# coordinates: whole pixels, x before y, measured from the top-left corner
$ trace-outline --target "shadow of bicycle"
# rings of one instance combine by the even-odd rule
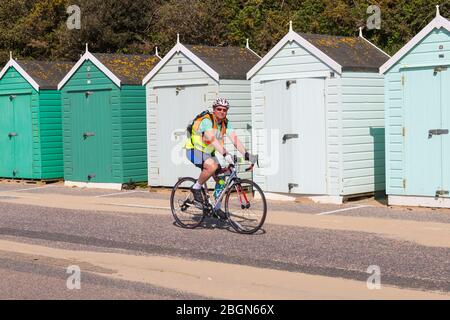
[[[239,233],[232,227],[228,221],[222,220],[216,218],[210,217],[205,217],[202,223],[197,227],[193,229],[185,228],[179,225],[174,221],[173,224],[176,227],[181,229],[185,229],[193,231],[196,230],[212,230],[216,229],[221,230],[225,230],[235,234],[245,235],[249,235],[248,234]],[[254,233],[255,234],[249,234],[252,236],[262,235],[266,234],[266,232],[262,227],[261,229]]]

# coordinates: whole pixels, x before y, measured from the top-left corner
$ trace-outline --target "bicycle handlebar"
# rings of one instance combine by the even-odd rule
[[[234,164],[228,164],[230,165],[226,168],[222,169],[222,172],[226,172],[230,169],[234,167],[238,163],[242,160],[246,161],[243,159],[245,158],[239,158],[235,155],[233,155],[233,158]],[[244,171],[247,172],[252,171],[255,165],[255,163],[252,163],[249,168],[248,168]],[[259,168],[258,158],[257,156],[257,160],[256,163],[258,166]]]

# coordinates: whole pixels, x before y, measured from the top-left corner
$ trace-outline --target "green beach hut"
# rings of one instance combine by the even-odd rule
[[[63,178],[63,149],[61,107],[61,98],[60,93],[57,89],[57,85],[74,64],[66,62],[32,61],[15,61],[12,56],[0,73],[0,178],[48,180]]]
[[[116,189],[121,189],[123,184],[147,181],[147,157],[146,102],[145,88],[141,85],[143,77],[150,72],[160,59],[157,55],[98,54],[89,52],[87,47],[86,52],[61,82],[58,87],[61,91],[63,103],[64,176],[66,186],[72,186]]]

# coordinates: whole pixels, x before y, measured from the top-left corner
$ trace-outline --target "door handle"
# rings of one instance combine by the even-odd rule
[[[175,132],[172,134],[176,137],[182,136],[186,135],[186,131],[177,131],[179,132]]]
[[[95,136],[95,133],[93,132],[85,132],[83,135],[84,139],[87,139],[89,137]]]
[[[287,140],[297,138],[299,138],[299,135],[297,134],[284,134],[282,138],[283,142],[283,144],[285,144]]]
[[[19,135],[15,132],[10,132],[8,135],[9,138],[15,137]]]
[[[440,135],[449,134],[449,130],[447,129],[430,129],[428,132],[428,137],[429,139],[432,138],[433,135]]]
[[[298,82],[295,80],[290,80],[286,81],[286,89],[289,89],[292,84],[296,84]]]
[[[290,192],[291,194],[291,190],[294,188],[300,187],[298,186],[300,185],[293,183],[288,183],[289,194]]]
[[[445,190],[437,190],[436,193],[435,197],[437,198],[440,197],[444,196],[449,195],[449,191]]]

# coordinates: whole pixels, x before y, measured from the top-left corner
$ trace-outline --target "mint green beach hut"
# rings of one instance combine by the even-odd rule
[[[440,15],[438,6],[436,16],[430,23],[387,62],[380,69],[380,73],[385,74],[386,150],[386,178],[388,199],[389,205],[429,206],[434,207],[450,207],[450,66],[450,21]]]

